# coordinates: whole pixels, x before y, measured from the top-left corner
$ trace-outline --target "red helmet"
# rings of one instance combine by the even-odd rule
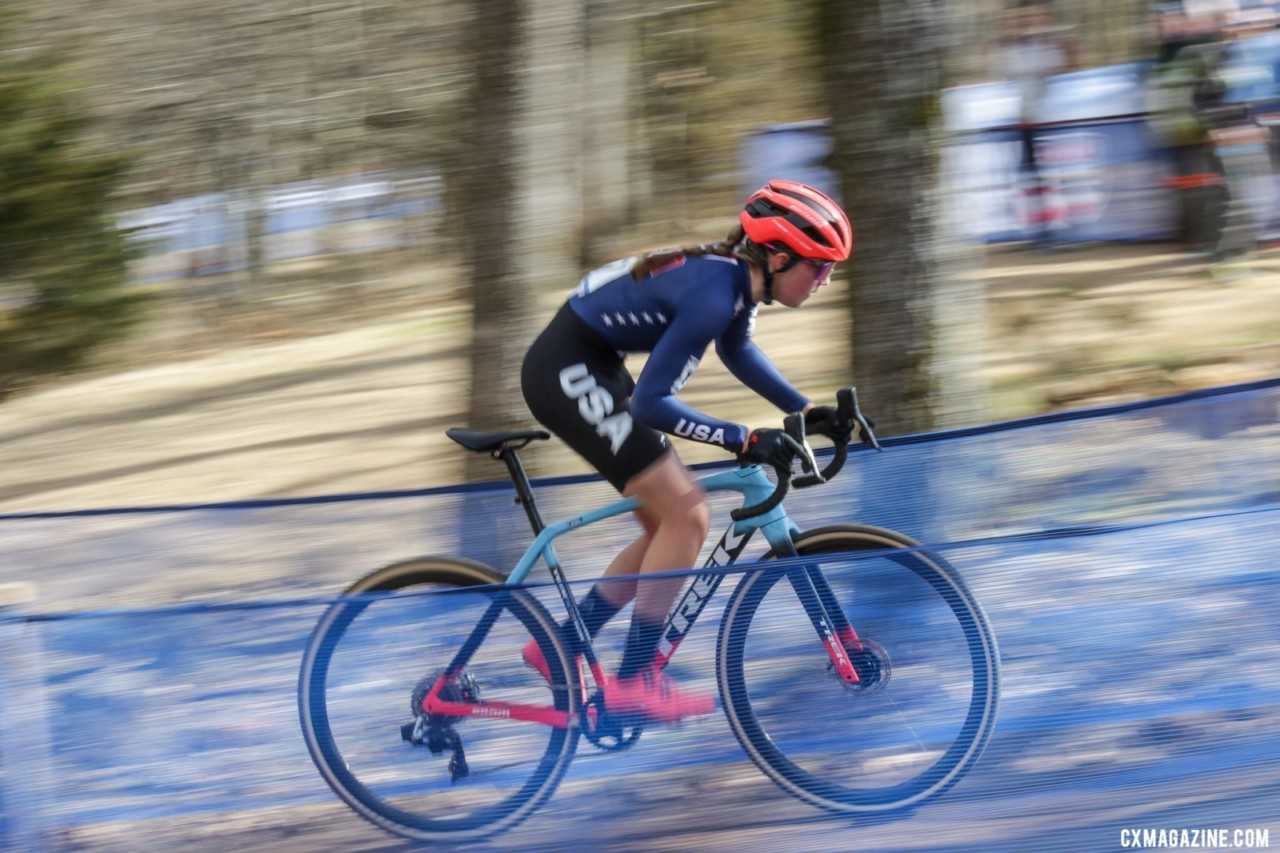
[[[803,258],[836,262],[848,259],[852,246],[852,228],[846,215],[837,203],[821,191],[801,183],[782,180],[772,180],[749,198],[738,218],[748,238],[760,245],[778,244]]]

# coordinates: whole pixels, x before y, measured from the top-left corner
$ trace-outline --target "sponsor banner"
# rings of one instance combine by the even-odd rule
[[[1041,180],[1034,183],[1023,167],[1023,143],[1017,87],[1000,81],[949,89],[943,93],[943,119],[950,138],[942,154],[948,206],[959,232],[987,243],[1042,238],[1055,242],[1158,240],[1174,237],[1177,230],[1177,199],[1170,180],[1175,175],[1171,155],[1158,144],[1145,121],[1145,63],[1129,63],[1054,76],[1046,86],[1045,123],[1034,128],[1033,139]],[[828,163],[832,148],[828,121],[812,121],[773,126],[751,136],[743,145],[744,194],[774,177],[805,181],[834,194],[838,183]],[[1244,180],[1248,200],[1259,211],[1263,238],[1280,235],[1280,188],[1274,175],[1264,170]],[[1257,80],[1250,76],[1250,89],[1234,96],[1258,105],[1260,123],[1280,122],[1280,88],[1272,81],[1273,101],[1260,98]],[[1261,112],[1269,103],[1277,105],[1273,112]]]

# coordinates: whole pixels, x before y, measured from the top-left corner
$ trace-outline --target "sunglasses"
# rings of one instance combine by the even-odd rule
[[[825,261],[821,261],[805,258],[799,258],[800,261],[814,269],[814,275],[815,281],[824,281],[829,277],[835,266],[835,262]]]
[[[772,251],[785,252],[791,255],[792,260],[782,270],[788,269],[797,262],[801,262],[814,269],[814,281],[826,281],[835,266],[835,262],[811,259],[802,257],[793,253],[791,249],[784,245],[770,243],[765,246]]]

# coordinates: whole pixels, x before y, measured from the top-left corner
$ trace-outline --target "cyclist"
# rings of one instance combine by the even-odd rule
[[[775,302],[796,309],[827,283],[835,263],[848,258],[853,240],[849,220],[838,204],[818,189],[799,183],[774,179],[750,196],[733,231],[721,242],[668,250],[612,262],[587,274],[526,355],[521,376],[524,397],[534,417],[568,444],[624,495],[638,498],[642,534],[614,559],[604,574],[611,579],[691,567],[708,533],[709,513],[705,495],[667,440],[667,433],[720,447],[755,461],[789,460],[786,435],[776,428],[755,430],[699,412],[676,398],[711,342],[734,377],[785,412],[803,411],[811,423],[833,418],[831,407],[815,407],[783,377],[751,339],[758,306]],[[713,695],[678,690],[653,666],[662,629],[683,578],[619,581],[595,585],[580,601],[581,614],[592,637],[634,597],[635,607],[621,665],[603,686],[607,708],[662,723],[714,711]],[[635,380],[623,365],[626,352],[649,352],[648,362]],[[547,664],[535,642],[524,650],[525,662],[549,679]],[[575,632],[566,625],[563,632],[571,641]]]

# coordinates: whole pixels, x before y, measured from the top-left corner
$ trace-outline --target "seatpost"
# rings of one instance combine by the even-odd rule
[[[535,535],[541,533],[545,526],[538,510],[529,479],[515,447],[503,447],[493,452],[494,457],[503,461],[508,469],[509,475],[516,489],[516,503],[523,505],[525,511]]]

